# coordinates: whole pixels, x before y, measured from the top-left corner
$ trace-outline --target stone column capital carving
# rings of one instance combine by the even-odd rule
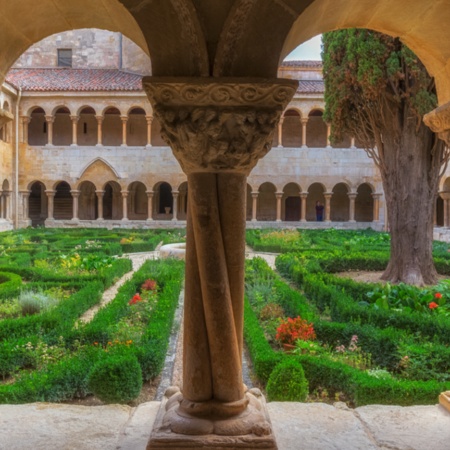
[[[302,117],[300,120],[302,124],[302,125],[306,125],[308,122],[309,118],[307,117]]]
[[[73,123],[77,123],[79,121],[80,117],[81,116],[75,115],[70,115],[70,117]]]
[[[73,198],[74,197],[79,197],[81,193],[81,192],[82,191],[78,190],[74,189],[76,190],[70,190],[70,192]]]
[[[295,92],[298,84],[297,80],[232,78],[176,78],[144,77],[143,86],[152,105],[155,115],[161,123],[161,135],[170,146],[185,173],[208,172],[238,172],[248,174],[260,158],[268,152],[272,145],[274,131],[283,111]]]
[[[56,191],[54,190],[45,190],[46,195],[49,196],[54,196],[56,193]]]
[[[54,123],[55,119],[55,116],[53,115],[46,115],[44,116],[47,123]]]
[[[98,122],[102,122],[104,120],[104,116],[100,115],[96,115],[95,117]]]
[[[434,132],[437,133],[439,138],[446,142],[447,145],[450,145],[450,101],[425,115],[423,119],[425,124]]]

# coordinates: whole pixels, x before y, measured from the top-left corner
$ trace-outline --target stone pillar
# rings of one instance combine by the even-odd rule
[[[0,192],[0,217],[1,219],[5,219],[5,197],[3,192]]]
[[[5,191],[4,190],[3,195],[5,199],[4,202],[5,214],[4,218],[7,220],[10,220],[11,218],[11,191]]]
[[[28,126],[31,120],[30,117],[26,116],[21,116],[22,122],[22,142],[28,144]]]
[[[53,144],[53,125],[55,118],[54,116],[50,115],[46,115],[45,118],[47,125],[47,138],[48,136],[47,144],[48,146],[52,146]],[[28,140],[28,135],[27,138]]]
[[[152,191],[146,191],[146,192],[148,199],[148,214],[147,221],[153,221],[153,200],[154,192]]]
[[[122,196],[123,206],[123,214],[122,221],[126,221],[129,220],[127,216],[128,209],[127,200],[129,192],[126,190],[122,190],[121,192]]]
[[[357,193],[351,192],[347,194],[349,195],[348,196],[350,201],[349,216],[349,222],[353,223],[356,222],[355,217],[355,200],[357,196]]]
[[[151,147],[152,145],[152,128],[153,116],[149,115],[146,115],[147,129],[147,143],[146,147]]]
[[[79,210],[79,201],[80,191],[78,190],[72,190],[70,191],[73,199],[73,215],[72,220],[75,221],[79,221],[79,216],[78,218]]]
[[[276,199],[276,220],[277,222],[281,222],[281,202],[283,194],[283,192],[277,192],[275,193]]]
[[[127,128],[128,116],[121,116],[122,126],[122,142],[121,146],[127,146]]]
[[[306,222],[306,203],[308,195],[308,193],[304,192],[306,193],[300,193],[301,203],[301,217],[300,222]]]
[[[380,203],[381,193],[374,193],[372,194],[373,202],[373,222],[378,222],[380,221],[379,217]]]
[[[71,146],[77,146],[77,125],[79,120],[79,116],[75,115],[71,115],[70,117],[72,122],[72,142]]]
[[[283,147],[282,140],[282,128],[284,120],[284,117],[282,117],[279,122],[278,125],[278,147]]]
[[[327,128],[327,148],[331,148],[330,135],[331,137],[331,126],[330,124],[326,124]]]
[[[50,220],[54,220],[54,216],[53,218],[54,212],[54,198],[56,191],[52,190],[46,190],[45,192],[47,196],[48,202],[48,219]]]
[[[351,137],[351,141],[350,148],[354,149],[355,147],[356,149],[355,141],[355,137]]]
[[[173,214],[172,221],[177,221],[178,219],[177,215],[178,213],[178,202],[179,192],[177,191],[172,191],[173,203]]]
[[[330,222],[331,220],[331,210],[330,206],[331,202],[331,198],[333,194],[332,192],[327,192],[323,194],[325,199],[325,214],[324,221],[326,222]]]
[[[307,146],[306,142],[307,132],[307,128],[308,118],[301,118],[302,130],[302,148],[306,148]]]
[[[97,142],[96,146],[102,146],[102,125],[104,118],[102,115],[97,115],[96,117],[95,115],[97,122]]]
[[[246,79],[208,78],[180,78],[178,82],[171,78],[144,77],[143,84],[156,116],[161,124],[163,135],[188,178],[188,202],[183,353],[183,385],[182,392],[174,388],[167,391],[155,424],[148,448],[159,446],[164,442],[177,448],[199,448],[206,438],[220,448],[236,448],[234,443],[246,441],[241,447],[258,448],[270,442],[275,446],[270,424],[263,408],[263,402],[250,392],[245,391],[242,379],[244,277],[247,176],[260,158],[270,150],[280,115],[296,91],[297,81],[275,79],[249,83]]]
[[[27,191],[20,191],[21,196],[22,200],[22,216],[25,221],[29,220],[29,201],[30,191],[26,190]]]
[[[257,220],[257,201],[259,194],[259,192],[253,192],[251,193],[252,199],[252,217],[251,221],[254,222],[258,221]]]
[[[103,220],[103,198],[105,191],[103,190],[97,190],[95,191],[97,196],[98,216],[97,220]]]

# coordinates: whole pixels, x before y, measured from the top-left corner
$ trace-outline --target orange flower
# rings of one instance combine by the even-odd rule
[[[442,294],[438,292],[436,292],[434,296],[436,299],[440,299],[442,298]]]
[[[430,304],[429,302],[429,308],[432,309],[438,308],[439,305],[436,303],[435,302],[431,302]]]
[[[129,302],[128,301],[129,305],[130,305],[134,304],[138,302],[142,301],[142,299],[139,294],[135,294]]]

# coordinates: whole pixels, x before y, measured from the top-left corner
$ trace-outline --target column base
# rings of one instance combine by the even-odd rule
[[[264,398],[258,389],[252,389],[246,392],[244,401],[248,401],[248,406],[241,412],[236,415],[202,414],[196,416],[188,414],[180,405],[184,399],[178,387],[172,387],[167,390],[163,399],[146,450],[163,449],[179,450],[184,449],[220,450],[243,449],[254,449],[277,450],[276,444]],[[226,406],[231,409],[235,406],[231,404]]]
[[[126,222],[130,220],[127,218],[122,218],[121,221]]]
[[[439,401],[440,405],[450,412],[450,391],[446,391],[446,392],[441,393],[439,397]]]
[[[350,220],[347,222],[352,223],[356,223],[356,220]]]

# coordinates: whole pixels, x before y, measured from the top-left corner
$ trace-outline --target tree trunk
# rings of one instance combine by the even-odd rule
[[[389,263],[381,278],[394,283],[402,282],[413,285],[436,284],[437,275],[432,256],[434,210],[438,191],[438,185],[444,147],[444,143],[438,139],[431,130],[422,123],[417,129],[417,120],[403,111],[403,115],[394,119],[391,124],[397,129],[383,133],[384,148],[381,157],[381,172],[387,205],[387,213],[391,237],[391,254]],[[403,124],[399,123],[403,118]]]

